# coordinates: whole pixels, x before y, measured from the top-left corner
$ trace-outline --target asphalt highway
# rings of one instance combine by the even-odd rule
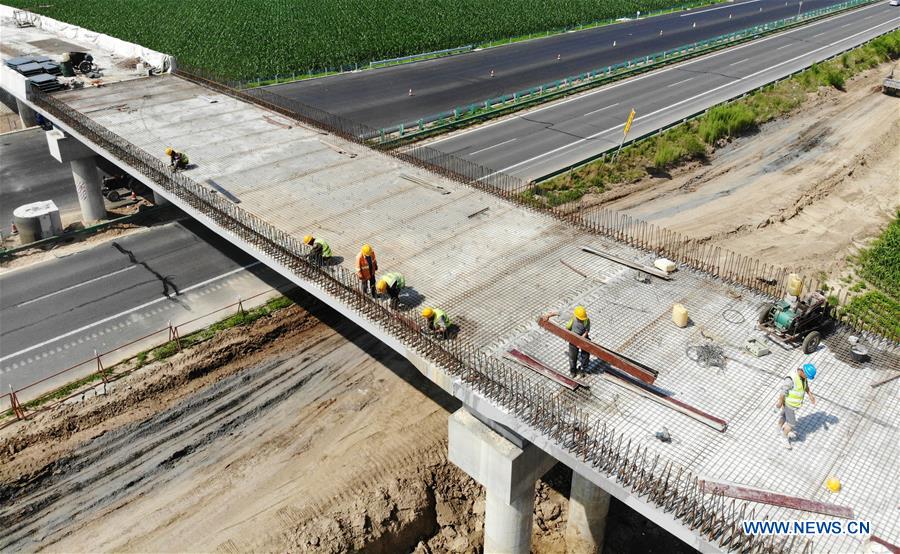
[[[432,141],[430,146],[493,169],[529,180],[536,179],[618,146],[622,138],[624,124],[631,109],[635,109],[636,115],[629,137],[636,137],[656,130],[799,70],[900,26],[900,9],[882,2],[677,65],[627,80],[511,117]]]
[[[171,320],[175,325],[235,302],[238,296],[245,298],[273,287],[286,287],[285,280],[196,221],[184,220],[149,229],[66,257],[8,272],[0,277],[0,390],[8,391],[8,385],[18,388],[90,358],[95,350],[101,353],[165,327]],[[96,369],[95,365],[87,364],[78,370],[84,375]],[[66,375],[52,384],[60,384],[79,375]],[[104,360],[107,365],[117,360],[111,355]],[[166,341],[167,336],[155,337],[156,342]],[[28,391],[24,398],[33,397],[36,391]]]
[[[577,32],[572,32],[459,55],[380,69],[339,75],[267,87],[271,91],[378,129],[410,122],[458,107],[486,100],[650,54],[795,15],[800,7],[797,0],[743,0],[638,20],[634,20]],[[804,0],[801,7],[804,12],[837,4],[839,0]]]
[[[40,127],[0,135],[0,194],[2,198],[0,205],[0,222],[4,235],[9,233],[13,210],[21,205],[41,200],[53,200],[59,209],[61,217],[79,211],[78,200],[69,164],[61,164],[50,155],[44,132]]]

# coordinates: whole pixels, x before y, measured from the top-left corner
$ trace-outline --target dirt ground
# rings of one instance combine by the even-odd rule
[[[705,164],[697,164],[675,171],[669,176],[649,178],[634,184],[617,187],[596,198],[607,206],[767,262],[808,271],[840,272],[847,257],[886,227],[900,205],[900,99],[880,93],[880,82],[890,70],[889,63],[848,80],[846,93],[833,89],[819,89],[796,114],[763,126],[757,133],[739,139],[717,151]]]

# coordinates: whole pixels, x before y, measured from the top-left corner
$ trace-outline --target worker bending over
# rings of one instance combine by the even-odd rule
[[[186,169],[189,163],[188,156],[184,153],[176,151],[172,147],[168,147],[165,151],[166,155],[168,155],[170,159],[170,165],[173,170],[181,170]]]
[[[442,337],[446,337],[452,324],[448,316],[443,310],[426,306],[421,313],[422,317],[426,320],[428,331]]]
[[[309,259],[319,265],[328,260],[332,257],[332,252],[329,245],[323,240],[316,238],[311,235],[306,235],[304,238],[304,243],[311,247],[311,251],[308,255]]]
[[[784,378],[776,404],[781,410],[779,418],[779,422],[785,441],[785,448],[792,449],[791,440],[796,439],[796,434],[794,430],[796,426],[796,412],[802,405],[806,394],[808,394],[811,402],[815,406],[816,400],[809,387],[809,382],[815,378],[817,371],[815,365],[807,363],[792,372]]]
[[[566,329],[582,337],[589,341],[590,321],[587,315],[586,309],[582,306],[577,306],[574,310],[573,316],[565,325]],[[587,374],[591,355],[585,350],[581,350],[575,345],[570,343],[568,348],[569,368],[570,375],[574,377],[577,373],[577,366],[580,357],[581,374]]]
[[[386,274],[376,282],[376,289],[379,294],[383,294],[387,293],[393,303],[397,303],[399,300],[399,295],[402,289],[406,286],[404,276],[398,272],[391,272]]]
[[[360,282],[360,287],[363,293],[371,293],[374,298],[376,295],[376,281],[375,274],[378,269],[377,261],[375,253],[372,247],[368,244],[364,244],[357,258],[356,265],[356,272]]]

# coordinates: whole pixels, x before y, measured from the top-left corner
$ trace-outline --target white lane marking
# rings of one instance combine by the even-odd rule
[[[731,4],[723,6],[711,8],[704,10],[689,13],[680,15],[680,17],[686,17],[690,16],[709,12],[723,9],[740,7],[747,4],[751,4],[762,0],[749,0],[749,1],[736,4]]]
[[[47,340],[20,350],[16,352],[0,357],[0,362],[19,356],[50,344],[57,341],[85,331],[108,322],[158,303],[162,301],[171,299],[171,296],[164,296],[132,308],[114,315],[110,316]],[[229,276],[260,264],[262,263],[257,261],[235,269],[190,286],[180,291],[182,294],[209,284]],[[96,338],[96,332],[92,336]]]
[[[105,275],[82,282],[59,290],[12,306],[15,308],[24,306],[43,300],[88,284],[93,283],[112,276],[134,269],[136,266],[132,265]]]
[[[745,62],[749,60],[751,58],[746,58],[729,64],[729,66],[732,66],[740,64]]]
[[[840,28],[844,28],[849,26],[853,24],[853,22],[849,23],[848,23],[841,26]]]
[[[809,38],[816,38],[825,34],[827,34],[828,31],[826,31],[813,35]]]
[[[668,87],[666,88],[677,86],[692,80],[695,78],[691,77],[665,86]]]
[[[468,154],[470,156],[475,155],[477,154],[496,147],[504,145],[514,141],[518,139],[517,138],[513,138],[506,141],[475,151]]]
[[[794,33],[810,29],[826,23],[833,22],[848,16],[858,14],[870,9],[881,7],[880,4],[873,4],[866,7],[803,26],[786,32],[773,35],[691,60],[685,63],[673,65],[655,72],[651,72],[629,79],[624,79],[610,86],[602,87],[582,95],[577,95],[558,102],[552,102],[521,115],[506,119],[502,118],[477,127],[473,127],[455,134],[450,134],[436,140],[426,143],[429,146],[457,138],[498,125],[503,124],[550,109],[554,109],[570,102],[579,101],[590,96],[607,92],[616,88],[662,74],[673,70],[682,68],[772,40],[790,35]]]
[[[793,45],[793,43],[789,43],[789,44],[784,45],[777,48],[774,50],[780,50],[786,48],[787,48]]]
[[[703,92],[637,118],[633,121],[638,121],[668,110],[719,90],[756,76],[833,46],[833,43],[805,53],[754,73]],[[613,127],[546,152],[499,170],[484,177],[479,180],[488,178],[498,173],[503,173],[515,168],[556,153],[620,128],[624,128],[624,122]],[[844,38],[837,42],[842,42],[866,33],[878,27],[900,21],[900,17],[898,17]]]
[[[583,115],[584,116],[588,116],[593,114],[619,105],[618,101],[617,103],[606,106],[605,107],[594,110]]]

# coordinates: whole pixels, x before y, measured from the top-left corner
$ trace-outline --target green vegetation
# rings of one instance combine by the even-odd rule
[[[248,79],[314,71],[449,48],[587,24],[603,20],[681,6],[687,2],[668,0],[617,0],[598,2],[591,0],[435,0],[425,3],[414,0],[383,0],[379,2],[355,0],[273,0],[262,2],[247,0],[228,0],[181,2],[118,0],[11,0],[7,3],[177,56],[182,63],[207,69],[230,78]]]
[[[900,338],[900,210],[883,234],[853,260],[856,265],[856,275],[862,279],[849,288],[850,293],[865,292],[856,296],[844,307],[843,312],[862,321],[864,325],[895,339]]]
[[[605,157],[570,172],[540,183],[524,195],[527,200],[536,200],[547,206],[556,206],[579,199],[586,194],[603,192],[609,185],[633,182],[654,173],[706,156],[708,147],[712,148],[721,142],[755,130],[758,126],[788,113],[800,106],[807,98],[808,93],[816,91],[820,87],[832,87],[842,90],[848,78],[864,70],[875,67],[884,62],[900,57],[900,31],[894,31],[828,62],[817,64],[790,79],[766,87],[742,99],[710,109],[706,114],[658,135],[624,148],[615,160]],[[886,269],[873,267],[872,271],[885,273]],[[891,240],[898,241],[897,235]]]

